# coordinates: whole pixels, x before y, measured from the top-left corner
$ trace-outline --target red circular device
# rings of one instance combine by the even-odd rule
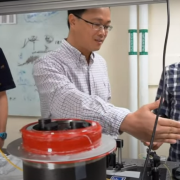
[[[33,127],[37,125],[37,123],[38,122],[29,124],[23,127],[21,130],[22,133],[23,147],[26,151],[36,154],[48,155],[48,154],[52,155],[56,154],[59,155],[63,155],[74,154],[90,150],[99,146],[101,141],[101,135],[102,129],[99,123],[89,120],[84,120],[85,123],[86,121],[89,125],[88,127],[80,128],[76,129],[60,130],[43,131],[34,129]],[[81,120],[75,119],[60,119],[58,120],[52,120],[52,122],[55,121],[59,123],[67,121],[71,121],[71,120],[75,122]]]

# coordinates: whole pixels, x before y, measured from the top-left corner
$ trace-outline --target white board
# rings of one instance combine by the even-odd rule
[[[34,60],[39,57],[48,52],[54,50],[58,48],[62,39],[67,37],[68,33],[67,18],[67,11],[57,11],[55,12],[46,12],[40,13],[22,14],[16,16],[16,24],[0,24],[0,46],[3,50],[9,64],[14,80],[17,87],[14,89],[7,91],[9,103],[9,115],[22,116],[40,116],[40,104],[39,97],[32,74],[32,69]]]

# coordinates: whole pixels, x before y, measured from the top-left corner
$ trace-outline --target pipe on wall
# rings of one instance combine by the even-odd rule
[[[129,11],[129,34],[129,108],[131,111],[132,112],[136,111],[138,108],[138,71],[137,73],[138,67],[137,46],[137,6],[135,5],[131,5]],[[129,158],[137,159],[138,155],[138,140],[133,137],[129,135]]]
[[[144,106],[142,105],[148,104],[149,100],[148,95],[149,97],[148,90],[148,5],[146,4],[144,5],[140,5],[139,8],[139,107]],[[147,149],[140,141],[140,153],[146,153],[146,149]]]

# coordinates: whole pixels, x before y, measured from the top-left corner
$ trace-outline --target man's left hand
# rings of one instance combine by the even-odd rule
[[[0,148],[1,150],[4,144],[4,140],[0,138]]]

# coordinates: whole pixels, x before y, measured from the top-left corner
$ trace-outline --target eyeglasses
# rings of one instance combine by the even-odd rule
[[[87,23],[91,24],[93,29],[97,31],[102,30],[102,29],[107,32],[112,30],[113,27],[112,26],[108,26],[100,24],[93,23],[82,18],[80,16],[74,15],[76,17],[82,20]]]

